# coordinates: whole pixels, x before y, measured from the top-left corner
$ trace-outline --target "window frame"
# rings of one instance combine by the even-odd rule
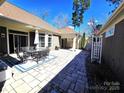
[[[45,47],[45,38],[45,34],[39,34],[39,42],[39,46],[41,47]],[[43,39],[40,39],[41,38],[44,38],[44,41],[41,40]]]

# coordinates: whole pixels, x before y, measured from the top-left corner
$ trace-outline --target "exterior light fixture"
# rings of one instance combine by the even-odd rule
[[[31,25],[29,25],[25,26],[25,27],[33,29],[38,29],[36,30],[42,29],[40,27],[36,27]]]
[[[28,28],[35,28],[33,26],[29,25],[25,26]]]

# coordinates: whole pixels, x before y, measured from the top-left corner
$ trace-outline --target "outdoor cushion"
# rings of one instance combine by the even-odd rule
[[[12,70],[7,64],[0,60],[0,82],[2,82],[12,77]]]
[[[7,66],[4,62],[0,61],[0,72],[7,69]]]

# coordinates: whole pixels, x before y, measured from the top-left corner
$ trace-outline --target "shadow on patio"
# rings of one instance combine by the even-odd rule
[[[41,89],[38,93],[87,93],[87,88],[88,84],[87,81],[87,77],[85,65],[85,60],[87,56],[87,53],[84,51],[80,52],[65,68],[60,72],[58,72],[60,73],[56,75],[56,77],[51,80],[45,87]]]
[[[90,56],[90,53],[85,51],[82,51],[60,72],[59,73],[56,77],[51,80],[46,86],[41,89],[38,93],[111,93],[119,93],[121,92],[120,81],[119,83],[116,77],[113,73],[109,67],[103,64],[92,63],[88,60],[86,59],[90,58],[87,56]]]

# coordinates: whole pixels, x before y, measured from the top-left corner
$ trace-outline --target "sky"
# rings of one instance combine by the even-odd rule
[[[60,14],[62,14],[67,15],[69,20],[71,20],[72,16],[72,14],[73,8],[72,10],[73,4],[73,0],[9,0],[7,1],[29,12],[40,17],[42,16],[40,15],[42,15],[44,11],[48,11],[49,15],[48,14],[47,19],[46,21],[51,24],[54,25],[54,21],[52,20],[56,19],[54,18]],[[106,1],[107,0],[91,0],[91,5],[89,9],[85,12],[84,16],[83,23],[80,28],[81,33],[82,32],[86,32],[87,34],[89,33],[91,29],[88,25],[87,23],[88,23],[90,19],[95,18],[93,19],[97,20],[97,24],[104,24],[106,22],[110,15],[107,14],[110,12],[111,8]]]

